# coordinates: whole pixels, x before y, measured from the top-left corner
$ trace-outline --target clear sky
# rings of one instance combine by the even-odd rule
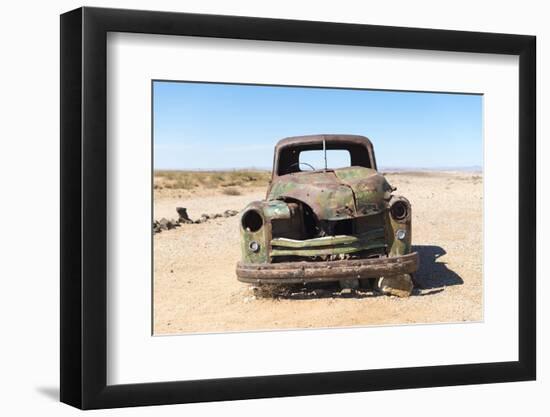
[[[207,169],[262,168],[271,169],[274,145],[281,138],[298,135],[339,133],[365,135],[373,141],[378,167],[403,168],[462,168],[482,165],[482,96],[473,95],[338,89],[219,84],[155,81],[153,93],[154,107],[154,169]]]

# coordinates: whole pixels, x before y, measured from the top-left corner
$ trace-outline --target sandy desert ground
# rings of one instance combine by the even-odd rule
[[[482,232],[483,183],[481,174],[465,172],[418,172],[387,173],[388,181],[411,201],[413,214],[413,246],[420,253],[421,266],[416,276],[419,286],[410,298],[397,298],[374,294],[371,290],[344,294],[337,285],[327,285],[317,289],[296,287],[265,297],[249,285],[237,281],[234,270],[240,256],[238,222],[238,216],[216,218],[200,224],[187,224],[154,235],[154,335],[194,332],[214,332],[421,323],[478,321],[483,319]],[[221,213],[226,210],[241,210],[249,201],[264,198],[265,188],[251,184],[234,186],[229,193],[224,187],[182,189],[155,187],[154,218],[177,219],[176,206],[186,207],[191,218],[196,219],[204,213]]]

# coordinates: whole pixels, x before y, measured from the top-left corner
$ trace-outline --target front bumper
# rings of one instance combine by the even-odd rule
[[[418,268],[419,260],[418,253],[414,252],[406,255],[384,258],[313,262],[302,261],[296,262],[286,262],[266,264],[249,264],[238,262],[236,270],[238,280],[247,283],[284,284],[336,281],[344,279],[357,279],[374,278],[415,272]]]

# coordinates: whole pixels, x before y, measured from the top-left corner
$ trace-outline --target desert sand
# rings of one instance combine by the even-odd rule
[[[418,286],[410,298],[399,298],[379,295],[367,290],[349,293],[340,291],[338,284],[312,288],[298,286],[266,295],[237,280],[234,267],[240,257],[238,216],[216,218],[200,224],[187,224],[154,235],[154,311],[153,315],[154,335],[215,332],[402,324],[478,321],[483,319],[482,233],[483,181],[480,173],[419,171],[386,174],[387,180],[411,201],[413,217],[413,249],[419,253],[421,265],[415,277]],[[240,210],[251,201],[265,197],[265,186],[233,186],[229,194],[223,187],[180,189],[154,188],[154,219],[177,219],[176,207],[187,207],[190,218],[197,219],[204,213],[221,213],[226,210]]]

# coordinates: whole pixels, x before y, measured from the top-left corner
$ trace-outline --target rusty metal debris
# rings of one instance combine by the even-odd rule
[[[193,223],[193,220],[190,219],[186,208],[182,207],[176,207],[176,210],[179,216],[178,222],[181,223]]]
[[[418,255],[411,252],[411,205],[407,199],[393,194],[396,189],[389,184],[384,176],[378,172],[372,144],[366,137],[354,135],[314,135],[282,139],[276,146],[272,176],[265,200],[252,202],[242,211],[240,220],[242,260],[237,265],[237,276],[240,281],[259,284],[303,283],[325,281],[338,281],[349,287],[350,280],[376,279],[381,285],[375,286],[380,292],[402,296],[412,292],[411,275],[418,268]],[[336,169],[328,169],[326,154],[332,150],[343,150],[349,152],[350,166]],[[308,163],[301,162],[300,153],[311,150],[322,150],[324,154],[324,168],[317,169]]]

